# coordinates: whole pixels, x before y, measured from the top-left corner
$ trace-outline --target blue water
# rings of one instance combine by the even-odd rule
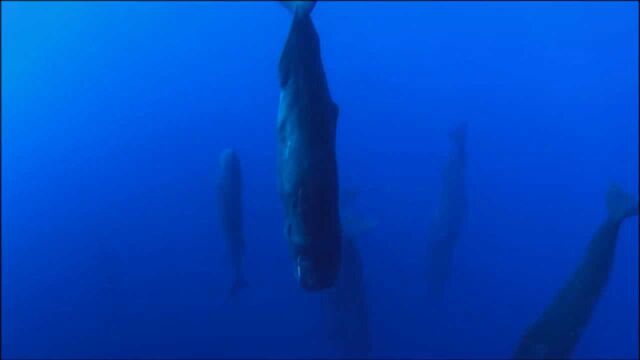
[[[291,256],[283,232],[283,212],[277,188],[276,123],[279,94],[277,66],[291,17],[276,3],[133,3],[2,2],[2,355],[7,358],[98,357],[336,357],[336,347],[327,339],[319,294],[304,293],[295,283]],[[340,185],[360,192],[354,211],[376,223],[374,229],[358,239],[366,280],[374,357],[510,357],[527,326],[536,319],[577,265],[595,229],[606,214],[604,194],[612,181],[638,195],[638,3],[418,3],[319,3],[314,13],[332,96],[339,105],[338,152]],[[468,218],[456,253],[453,276],[442,306],[434,310],[425,291],[424,268],[427,226],[437,210],[441,170],[449,149],[447,132],[459,120],[469,120]],[[638,217],[626,221],[621,229],[611,279],[574,354],[575,358],[638,358]],[[249,286],[233,302],[226,297],[232,274],[217,218],[215,190],[219,152],[229,146],[239,150],[245,181],[246,269]]]

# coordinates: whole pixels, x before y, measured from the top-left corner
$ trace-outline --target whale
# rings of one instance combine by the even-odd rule
[[[219,177],[217,186],[220,221],[229,254],[232,271],[232,281],[229,290],[229,295],[234,295],[241,289],[248,286],[243,270],[243,260],[245,249],[245,244],[243,224],[242,179],[240,161],[236,151],[232,149],[226,149],[221,152],[219,160]]]
[[[339,208],[338,174],[335,145],[338,108],[330,94],[321,56],[319,37],[312,20],[311,13],[315,5],[315,1],[280,2],[291,12],[292,20],[288,36],[280,57],[279,68],[280,97],[277,122],[279,191],[284,208],[285,235],[293,258],[295,280],[304,291],[319,291],[333,287],[338,276],[341,260],[341,241],[342,235]]]
[[[598,228],[589,243],[587,250],[573,274],[555,296],[553,300],[536,320],[529,327],[521,339],[513,355],[513,359],[563,359],[570,358],[592,316],[594,310],[602,294],[608,283],[613,264],[619,229],[622,224],[627,218],[638,215],[638,201],[633,195],[624,191],[617,184],[612,184],[607,193],[607,215]]]
[[[450,154],[442,173],[442,189],[440,203],[437,215],[431,227],[427,244],[428,248],[426,266],[427,288],[430,295],[436,298],[442,296],[452,272],[454,253],[459,240],[467,209],[467,196],[465,182],[467,155],[466,148],[467,122],[461,122],[452,129],[449,135],[452,147]]]

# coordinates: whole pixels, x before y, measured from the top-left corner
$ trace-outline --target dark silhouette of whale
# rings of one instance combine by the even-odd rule
[[[345,234],[343,238],[343,261],[340,274],[337,280],[335,287],[327,292],[327,296],[324,300],[328,311],[327,319],[329,324],[330,338],[337,346],[340,352],[340,356],[346,358],[367,358],[371,351],[371,339],[369,313],[364,279],[363,264],[357,244],[355,234]]]
[[[291,11],[293,18],[290,30],[279,62],[279,76],[281,91],[278,119],[278,156],[279,188],[285,211],[285,234],[294,258],[296,277],[300,286],[307,291],[316,291],[332,287],[338,275],[340,265],[341,243],[341,228],[339,212],[338,180],[335,143],[338,109],[330,95],[321,58],[319,38],[310,16],[315,3],[311,1],[281,2]]]
[[[631,194],[626,193],[614,185],[609,190],[607,196],[608,216],[599,227],[589,244],[587,252],[576,270],[543,313],[529,328],[521,340],[514,354],[515,359],[564,359],[570,357],[591,317],[593,311],[602,293],[608,282],[609,276],[613,263],[619,228],[623,221],[630,216],[638,215],[638,203]]]
[[[450,137],[452,144],[452,149],[442,174],[442,190],[439,210],[429,234],[427,260],[427,288],[430,294],[436,296],[442,295],[447,282],[451,275],[454,251],[458,241],[467,209],[467,196],[465,186],[465,174],[467,158],[466,149],[466,142],[467,122],[462,122],[450,132]]]
[[[364,276],[363,264],[358,245],[357,240],[374,226],[371,222],[364,221],[353,216],[347,215],[348,211],[345,207],[350,200],[354,200],[355,193],[351,192],[352,198],[346,197],[341,198],[342,205],[341,210],[343,228],[342,255],[342,263],[339,276],[333,289],[328,290],[323,299],[327,313],[326,317],[329,329],[329,337],[338,349],[340,358],[366,358],[370,356],[372,346],[368,304]],[[342,193],[348,194],[349,192],[342,189]]]
[[[245,245],[243,226],[242,185],[242,178],[239,158],[234,150],[226,149],[220,154],[220,164],[218,188],[218,196],[220,220],[224,235],[226,239],[231,262],[233,275],[232,284],[229,290],[229,295],[235,295],[238,291],[248,285],[243,273],[242,263],[244,255]]]

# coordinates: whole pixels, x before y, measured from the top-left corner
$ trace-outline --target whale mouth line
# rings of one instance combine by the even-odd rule
[[[302,256],[298,256],[296,262],[296,277],[299,283],[300,281],[301,283],[302,279],[301,273],[302,275],[301,266]]]

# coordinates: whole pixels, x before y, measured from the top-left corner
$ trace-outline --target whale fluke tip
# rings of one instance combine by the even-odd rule
[[[458,142],[464,142],[466,138],[466,136],[468,124],[466,121],[461,121],[451,130],[449,134],[452,140]]]
[[[280,1],[280,4],[289,10],[289,11],[297,16],[302,16],[309,15],[312,11],[316,4],[316,0],[308,1],[288,1]]]

